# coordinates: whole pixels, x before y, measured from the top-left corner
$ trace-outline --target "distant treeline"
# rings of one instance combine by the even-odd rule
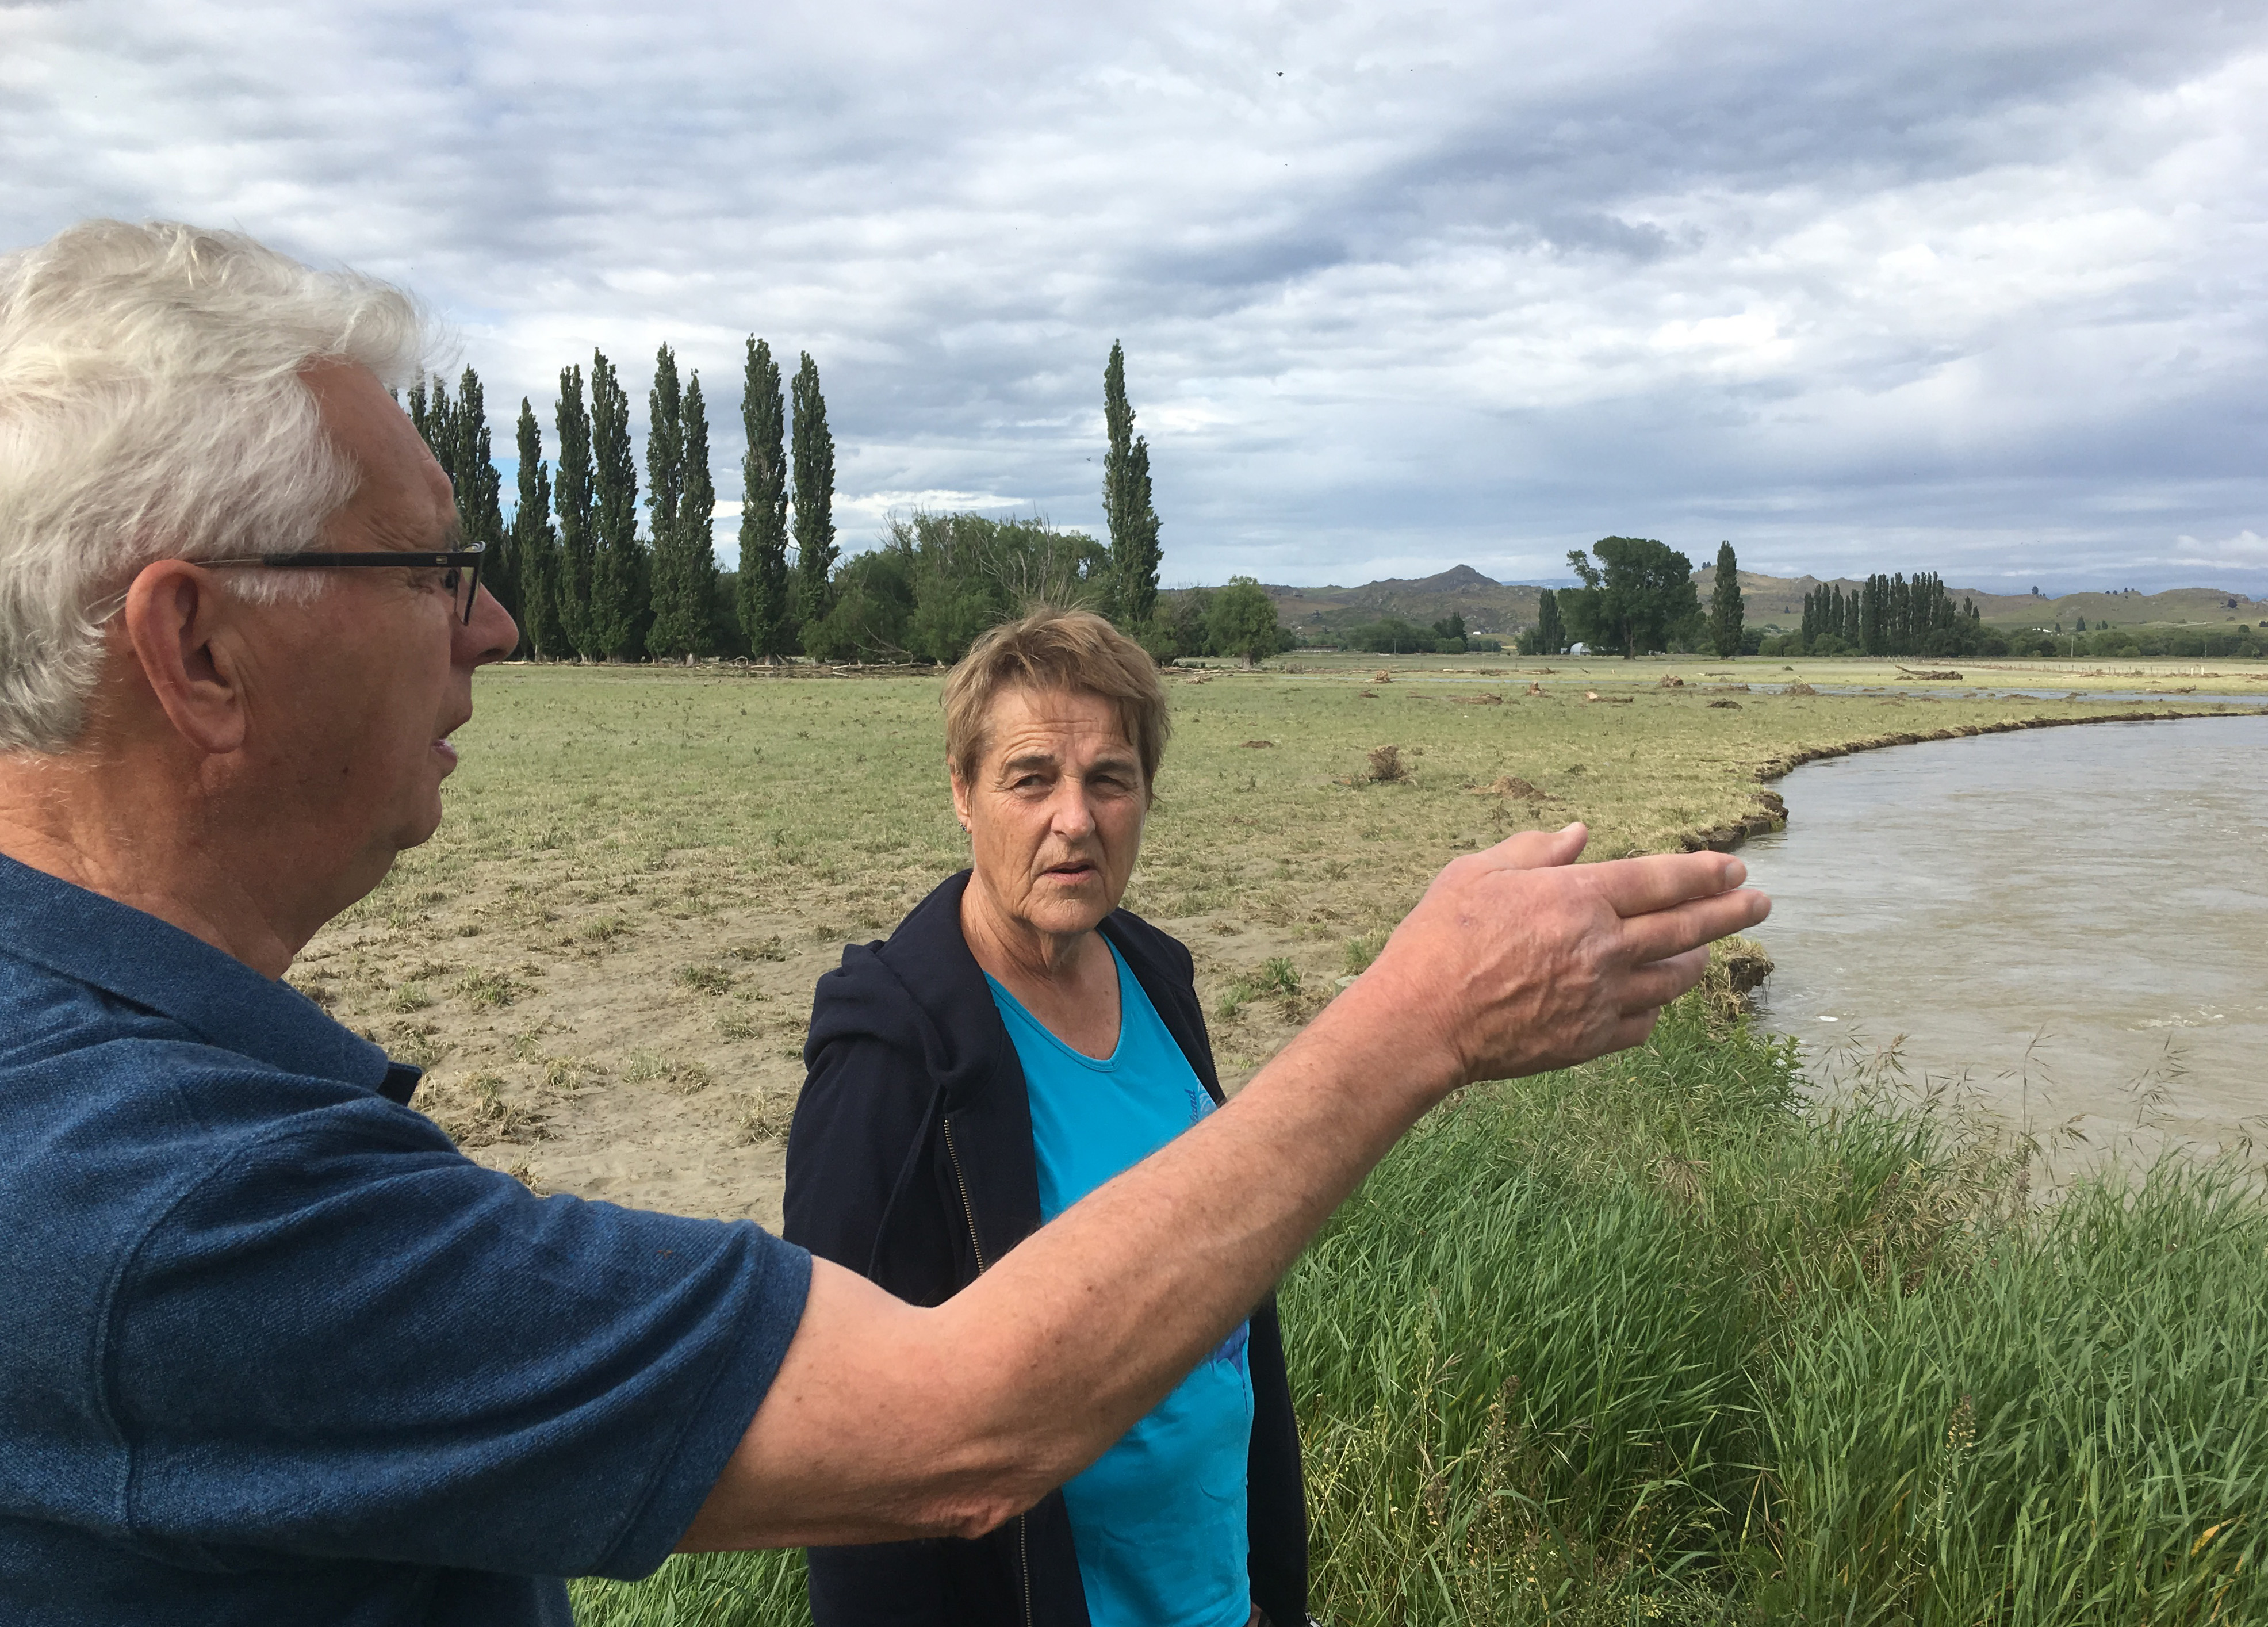
[[[2059,622],[2047,628],[2007,629],[1985,626],[1973,599],[1955,604],[1934,573],[1918,572],[1910,578],[1901,574],[1871,576],[1853,593],[1830,584],[1804,595],[1801,627],[1794,633],[1763,640],[1759,651],[1765,655],[1977,657],[2031,657],[2243,656],[2261,654],[2263,642],[2253,628],[2088,628],[2082,616],[2067,631]]]
[[[1937,575],[1918,571],[1910,579],[1904,573],[1871,575],[1859,590],[1847,593],[1837,585],[1824,585],[1804,596],[1800,631],[1773,641],[1783,647],[1764,653],[1833,655],[1858,653],[1874,656],[1955,656],[1976,653],[1984,633],[1973,599],[1955,604]]]

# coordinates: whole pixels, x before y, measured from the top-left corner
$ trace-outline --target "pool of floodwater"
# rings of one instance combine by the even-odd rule
[[[1777,961],[1759,1008],[1771,1027],[1802,1038],[1815,1079],[1850,1079],[1855,1063],[1896,1040],[1908,1086],[1951,1086],[2021,1129],[2065,1140],[2056,1167],[2088,1163],[2106,1152],[2146,1160],[2172,1142],[2205,1152],[2268,1141],[2268,718],[2257,715],[2047,730],[1923,743],[1807,764],[1778,784],[1791,810],[1788,827],[1743,846],[1753,882],[1773,895],[1774,913],[1758,933]]]

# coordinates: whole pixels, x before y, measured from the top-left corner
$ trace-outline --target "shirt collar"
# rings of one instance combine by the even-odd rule
[[[417,1070],[392,1064],[379,1047],[352,1033],[284,982],[266,977],[244,962],[161,919],[0,855],[0,920],[7,924],[0,955],[31,962],[168,1017],[214,1045],[287,1071],[356,1083],[405,1103],[419,1076]]]

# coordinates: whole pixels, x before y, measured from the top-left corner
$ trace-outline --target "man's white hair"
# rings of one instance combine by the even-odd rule
[[[353,493],[357,471],[332,445],[299,374],[321,361],[358,364],[391,386],[419,377],[430,338],[423,314],[405,293],[357,274],[313,270],[242,235],[173,224],[92,220],[70,228],[42,246],[0,256],[0,751],[61,752],[81,734],[103,659],[103,621],[134,576],[151,561],[301,550],[313,543],[323,520]],[[270,596],[282,573],[254,573],[241,591]]]

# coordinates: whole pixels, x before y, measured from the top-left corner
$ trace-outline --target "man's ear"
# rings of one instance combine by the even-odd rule
[[[128,637],[153,696],[174,730],[188,742],[209,755],[224,755],[240,748],[247,726],[237,664],[217,645],[215,637],[237,605],[205,571],[187,561],[168,558],[146,565],[129,586],[122,613]]]

